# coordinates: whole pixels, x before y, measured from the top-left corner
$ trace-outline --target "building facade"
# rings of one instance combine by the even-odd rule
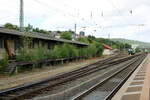
[[[54,46],[54,45],[66,43],[72,44],[80,48],[80,47],[84,47],[88,46],[88,44],[82,43],[76,41],[72,41],[63,39],[52,38],[48,35],[40,33],[25,33],[14,30],[7,29],[1,28],[0,29],[0,58],[1,60],[6,52],[9,56],[17,55],[16,54],[18,49],[22,47],[24,43],[22,41],[27,38],[28,39],[30,40],[26,40],[29,42],[28,47],[30,49],[41,46],[48,49],[52,49]]]
[[[111,55],[115,52],[113,52],[114,50],[109,46],[105,44],[103,44],[103,50],[104,48],[103,55]]]

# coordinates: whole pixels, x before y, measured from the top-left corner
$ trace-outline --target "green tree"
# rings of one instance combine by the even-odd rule
[[[88,57],[95,57],[97,52],[97,49],[95,44],[93,43],[89,45],[87,49],[88,53]]]
[[[34,27],[33,32],[39,32],[41,30],[39,28],[35,28]]]
[[[136,48],[135,51],[135,53],[141,52],[142,51],[138,48]]]
[[[91,43],[96,40],[95,36],[89,35],[88,36],[88,41]]]
[[[13,29],[15,27],[10,23],[6,23],[4,26],[4,27],[9,29]]]
[[[19,27],[16,25],[14,25],[10,23],[6,23],[4,26],[5,28],[10,29],[19,30]]]
[[[94,42],[94,46],[95,44],[97,51],[96,49],[97,53],[96,51],[96,56],[101,56],[103,52],[103,48],[101,43],[99,42]]]
[[[77,39],[77,41],[85,43],[89,43],[88,39],[85,37],[81,37]]]
[[[34,28],[33,31],[34,32],[46,34],[50,34],[51,31],[43,30],[45,29]]]
[[[33,26],[29,24],[27,25],[29,26],[25,27],[25,31],[27,32],[31,32],[33,30]]]
[[[72,40],[72,33],[68,31],[64,31],[66,32],[62,32],[60,35],[60,38],[70,40]]]
[[[126,49],[132,48],[130,47],[132,46],[126,43],[124,44],[125,48]]]

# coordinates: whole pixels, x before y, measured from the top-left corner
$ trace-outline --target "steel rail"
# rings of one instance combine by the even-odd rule
[[[2,95],[6,95],[10,93],[11,95],[11,93],[16,91],[20,91],[33,86],[44,83],[50,81],[58,79],[65,78],[65,76],[68,76],[66,72],[63,77],[62,75],[61,77],[61,74],[59,77],[59,75],[54,78],[44,80],[43,82],[43,80],[39,82],[37,82],[30,84],[25,85],[14,88],[8,89],[9,90],[0,91],[0,97]],[[79,70],[72,71],[72,73],[70,71],[69,75],[73,74],[74,72],[75,74],[71,77],[66,80],[67,81],[72,80],[74,76],[75,78],[76,76],[76,78],[81,76],[86,75],[90,73],[92,73],[96,71],[107,67],[105,65],[105,67],[97,69],[93,69],[93,72],[91,69],[89,72],[85,73],[87,70],[82,71],[84,72],[81,71],[84,69],[81,70],[77,69]],[[56,83],[50,86],[54,86],[57,85],[63,82],[65,81],[63,81],[61,82],[60,80],[60,83],[57,83],[56,85]],[[134,57],[127,57],[131,59],[132,58],[137,56],[132,56]],[[38,89],[35,91],[42,89],[43,87]],[[31,92],[31,91],[28,93],[32,93],[34,91],[36,90],[34,90]],[[127,60],[129,59],[125,58],[123,58]],[[91,68],[95,68],[97,67],[93,67]],[[119,63],[116,61],[115,61],[115,62]],[[83,73],[79,73],[80,72],[82,72]],[[47,86],[45,87],[44,88],[48,87]],[[21,96],[23,95],[18,95]],[[76,71],[77,73],[75,73]]]
[[[87,90],[81,93],[74,97],[73,98],[72,100],[82,100],[80,99],[87,95],[93,91],[98,87],[102,85],[106,82],[110,80],[108,79],[110,79],[121,72],[125,69],[133,64],[138,63],[136,67],[131,71],[123,81],[124,82],[122,82],[116,87],[115,88],[113,91],[115,92],[111,92],[108,97],[104,98],[107,100],[111,100],[110,99],[117,91],[123,84],[130,76],[138,66],[141,62],[143,59],[140,61],[137,59],[134,60],[130,63],[121,69],[114,73],[108,77],[106,78],[102,81],[96,84]]]
[[[110,94],[109,92],[109,95],[107,97],[106,96],[104,100],[111,100],[112,98],[119,90],[128,79],[137,68],[141,63],[145,57],[145,56],[140,59],[142,60],[138,62],[137,67],[136,67],[129,73],[128,74],[123,80],[123,81],[118,84],[111,92]]]

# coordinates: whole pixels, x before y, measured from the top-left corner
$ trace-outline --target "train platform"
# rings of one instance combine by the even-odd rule
[[[130,77],[114,96],[112,99],[113,100],[150,100],[150,54],[148,54],[146,58],[144,60],[140,65],[134,72]]]

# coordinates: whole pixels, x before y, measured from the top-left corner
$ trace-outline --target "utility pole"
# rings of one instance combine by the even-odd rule
[[[74,28],[73,39],[74,41],[76,38],[76,26],[77,24],[75,22]]]
[[[19,19],[20,23],[20,32],[23,32],[24,30],[24,17],[23,4],[23,0],[20,0],[20,21]]]
[[[77,23],[76,25],[75,23],[75,35],[76,33]]]
[[[90,14],[91,20],[93,16],[92,10],[91,12],[91,16]]]

